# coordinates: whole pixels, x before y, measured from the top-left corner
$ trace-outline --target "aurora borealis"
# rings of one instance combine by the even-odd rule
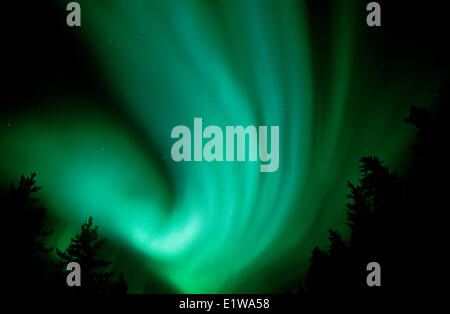
[[[81,1],[82,25],[81,29],[63,29],[74,53],[64,58],[62,82],[40,80],[38,92],[13,96],[0,116],[0,175],[4,185],[24,174],[37,172],[38,184],[43,187],[40,196],[55,221],[55,232],[48,244],[64,248],[75,229],[90,216],[110,242],[128,250],[114,250],[120,268],[126,275],[132,292],[148,292],[146,278],[155,277],[178,293],[277,292],[295,284],[306,270],[311,248],[325,243],[329,227],[342,229],[347,181],[356,180],[358,160],[365,155],[376,155],[398,171],[402,171],[402,161],[414,132],[402,122],[411,105],[430,105],[433,90],[440,85],[441,76],[432,74],[433,63],[425,58],[427,49],[405,39],[400,50],[396,31],[385,18],[382,30],[366,29],[364,5],[355,1],[331,1],[325,6],[297,1],[158,1],[110,0],[106,1]],[[205,125],[280,125],[280,160],[277,172],[263,173],[256,162],[204,162],[176,163],[170,157],[172,128],[177,125],[193,126],[193,117],[202,117]],[[53,7],[64,24],[66,14],[64,2],[54,1]],[[72,85],[73,75],[87,78]],[[86,66],[77,70],[77,57]],[[427,66],[416,66],[418,60]]]

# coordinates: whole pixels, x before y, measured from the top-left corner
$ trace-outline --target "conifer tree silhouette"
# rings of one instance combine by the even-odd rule
[[[51,266],[48,260],[48,254],[53,248],[46,247],[44,243],[45,239],[54,232],[46,228],[45,224],[46,214],[46,208],[39,204],[39,200],[35,195],[41,188],[35,185],[36,172],[30,175],[26,177],[22,175],[17,186],[12,183],[4,204],[4,220],[2,232],[5,232],[5,237],[13,238],[15,241],[5,241],[6,251],[15,258],[6,260],[6,266],[8,270],[5,275],[9,288],[14,291],[21,291],[26,283],[27,287],[39,286],[39,292],[47,292],[49,287],[48,279],[46,273]]]
[[[361,177],[357,184],[348,183],[347,224],[351,230],[349,241],[345,241],[337,231],[329,230],[330,247],[326,250],[321,250],[318,246],[313,249],[308,272],[305,280],[306,296],[311,299],[332,297],[359,296],[397,296],[401,293],[409,298],[416,296],[421,297],[429,293],[434,294],[438,292],[434,290],[435,278],[440,278],[440,269],[444,269],[442,251],[443,243],[440,231],[445,230],[445,219],[439,219],[442,215],[442,207],[447,201],[447,193],[449,166],[446,147],[450,97],[447,88],[436,98],[437,102],[433,111],[422,108],[412,107],[405,121],[417,128],[417,142],[411,147],[413,152],[411,160],[406,164],[409,169],[401,180],[393,173],[376,157],[372,156],[361,158],[359,170]],[[372,261],[378,262],[383,269],[383,289],[370,290],[365,283],[366,272],[363,266]]]
[[[35,185],[35,179],[36,173],[32,173],[29,177],[21,176],[20,181],[17,187],[11,182],[9,197],[7,206],[10,212],[15,216],[16,216],[22,227],[21,233],[21,248],[28,254],[32,254],[36,252],[49,253],[53,248],[46,248],[43,242],[44,238],[50,235],[54,231],[45,230],[46,207],[38,205],[39,199],[33,195],[42,188]]]
[[[417,286],[427,287],[426,292],[433,296],[441,293],[439,286],[443,271],[447,266],[447,256],[445,248],[448,246],[446,232],[448,228],[446,216],[447,211],[450,164],[448,160],[448,143],[450,107],[450,87],[448,84],[434,94],[434,100],[429,109],[414,107],[410,107],[410,113],[405,121],[416,128],[417,143],[411,147],[413,153],[411,168],[406,177],[404,192],[407,197],[403,200],[408,210],[406,218],[410,227],[407,244],[409,248],[409,254],[404,258],[412,262],[407,270]],[[420,293],[416,291],[411,292],[423,298],[423,288]]]
[[[365,283],[365,267],[370,261],[386,262],[386,256],[392,257],[391,243],[393,235],[393,229],[391,225],[398,223],[393,210],[397,205],[398,188],[396,175],[392,174],[388,170],[377,157],[370,156],[362,158],[360,168],[361,178],[356,185],[350,182],[348,184],[350,191],[347,196],[349,200],[347,204],[347,224],[351,229],[350,241],[346,242],[337,230],[329,230],[330,247],[324,251],[316,246],[312,252],[311,263],[306,279],[307,294],[311,297],[319,297],[353,295],[358,294],[362,295],[367,287]]]
[[[56,252],[60,259],[57,265],[60,270],[58,280],[60,284],[66,286],[65,279],[67,274],[66,269],[67,264],[71,262],[77,262],[81,268],[81,287],[67,287],[70,292],[84,294],[125,294],[128,288],[122,273],[117,280],[114,279],[115,271],[107,271],[112,262],[99,257],[99,251],[106,242],[105,238],[99,239],[98,232],[98,226],[93,227],[93,220],[90,216],[88,221],[81,226],[81,232],[71,239],[71,243],[64,252],[56,248]]]

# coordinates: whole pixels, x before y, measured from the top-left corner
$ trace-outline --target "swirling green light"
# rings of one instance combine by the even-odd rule
[[[331,16],[336,22],[331,34],[333,48],[326,83],[314,80],[312,64],[315,53],[312,49],[313,36],[308,27],[307,12],[302,2],[281,1],[80,1],[83,14],[82,36],[104,79],[119,98],[125,117],[119,117],[107,109],[109,104],[98,104],[78,96],[64,95],[43,99],[40,114],[19,113],[13,127],[2,119],[0,143],[3,161],[0,172],[6,178],[15,178],[22,173],[37,171],[43,197],[54,214],[64,221],[52,242],[62,247],[81,221],[92,215],[107,237],[120,242],[148,258],[148,269],[143,269],[141,274],[154,273],[181,292],[196,293],[277,291],[295,281],[305,268],[312,245],[321,244],[326,237],[326,230],[344,221],[345,181],[355,178],[357,161],[364,154],[378,154],[383,159],[394,162],[405,147],[398,147],[410,135],[398,127],[410,103],[392,110],[393,99],[388,91],[376,117],[360,106],[372,106],[374,102],[350,91],[358,86],[358,72],[352,68],[352,6],[343,0]],[[192,126],[194,117],[202,117],[206,125],[280,125],[280,167],[275,173],[261,173],[257,163],[175,163],[170,159],[171,129],[178,124]],[[136,278],[129,278],[132,291],[139,292],[140,288],[132,285]],[[371,90],[366,84],[361,90]]]

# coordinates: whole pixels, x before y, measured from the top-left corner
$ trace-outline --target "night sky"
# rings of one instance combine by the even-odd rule
[[[369,28],[366,24],[366,1],[145,1],[128,0],[80,1],[82,10],[82,27],[69,28],[66,23],[65,1],[56,0],[3,5],[3,76],[6,96],[0,110],[0,183],[5,187],[21,175],[36,172],[42,202],[47,206],[55,232],[48,240],[48,245],[64,248],[82,223],[91,215],[101,234],[108,238],[108,248],[119,270],[125,273],[131,292],[164,292],[201,293],[278,292],[295,285],[306,273],[311,249],[316,245],[327,246],[327,229],[334,228],[348,234],[345,224],[346,182],[358,180],[358,160],[365,155],[376,155],[399,174],[407,167],[415,130],[403,122],[411,105],[431,108],[436,91],[442,88],[448,68],[444,67],[444,10],[439,9],[440,2],[423,6],[382,1],[382,27]],[[260,173],[258,162],[174,162],[171,158],[171,129],[177,125],[193,126],[193,117],[203,117],[203,125],[280,125],[280,162],[278,172]]]

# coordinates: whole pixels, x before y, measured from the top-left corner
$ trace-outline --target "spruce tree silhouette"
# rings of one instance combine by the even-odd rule
[[[417,141],[412,147],[412,157],[406,165],[408,169],[402,179],[391,173],[376,156],[362,157],[359,169],[361,176],[357,184],[348,183],[347,225],[351,228],[350,239],[346,242],[336,230],[329,230],[330,247],[326,250],[321,250],[318,246],[313,249],[308,272],[305,281],[306,295],[307,299],[334,297],[402,297],[410,299],[416,297],[422,298],[428,294],[437,295],[439,291],[435,278],[440,278],[445,259],[441,250],[445,245],[441,231],[446,230],[442,207],[447,201],[447,193],[449,168],[447,147],[449,96],[448,89],[436,95],[437,102],[431,111],[423,108],[412,107],[405,121],[417,128]],[[373,261],[379,263],[383,270],[381,289],[372,289],[366,285],[366,264]]]
[[[42,293],[48,292],[49,288],[48,276],[46,274],[51,265],[48,261],[48,254],[52,249],[45,246],[44,241],[53,232],[45,227],[46,212],[46,208],[39,204],[39,200],[35,195],[41,188],[35,185],[35,180],[36,174],[32,173],[29,177],[22,175],[17,186],[11,183],[9,192],[6,197],[4,210],[5,218],[2,230],[7,238],[14,239],[13,241],[5,241],[6,250],[13,258],[6,260],[8,272],[4,275],[8,284],[12,291],[20,292],[25,288],[35,287],[39,286],[38,291]]]
[[[105,238],[99,239],[98,234],[98,226],[93,227],[92,217],[89,217],[89,220],[81,226],[81,233],[72,238],[69,247],[63,252],[56,248],[56,252],[61,260],[56,264],[59,270],[57,277],[58,283],[71,293],[84,294],[125,294],[128,288],[122,273],[116,281],[114,278],[115,271],[107,271],[112,262],[98,257],[99,251],[106,242]],[[81,287],[67,287],[65,281],[67,274],[66,267],[69,262],[77,262],[81,268]]]
[[[347,295],[355,295],[362,296],[367,292],[366,277],[366,266],[370,261],[375,261],[384,265],[390,263],[395,249],[391,242],[394,236],[394,227],[397,221],[394,216],[393,210],[397,205],[398,188],[397,177],[388,170],[377,157],[370,156],[362,158],[360,168],[361,178],[358,185],[348,182],[350,192],[347,196],[349,200],[347,207],[347,224],[351,229],[351,234],[348,243],[344,240],[339,232],[335,230],[329,230],[330,247],[324,251],[316,246],[312,252],[311,263],[305,282],[308,296],[320,298],[325,297],[341,297]]]
[[[412,107],[409,116],[404,120],[417,129],[417,143],[412,146],[413,157],[411,166],[405,181],[404,203],[408,210],[406,217],[410,229],[408,241],[409,255],[405,258],[410,261],[408,271],[413,278],[415,286],[427,287],[426,291],[422,290],[420,297],[427,293],[433,296],[439,295],[443,291],[439,288],[443,270],[447,267],[446,263],[448,259],[445,249],[448,245],[446,231],[448,229],[446,216],[448,199],[448,180],[450,172],[450,164],[448,160],[448,143],[450,107],[450,85],[433,95],[435,100],[428,109]],[[413,291],[417,296],[418,292]]]
[[[52,233],[54,231],[46,230],[44,221],[46,217],[46,209],[43,205],[38,205],[39,199],[33,195],[42,188],[35,185],[35,179],[36,173],[32,173],[29,177],[21,176],[18,186],[16,187],[11,182],[8,204],[9,209],[18,219],[23,227],[20,234],[22,249],[28,254],[32,254],[38,252],[47,253],[53,249],[44,247],[43,239]]]

